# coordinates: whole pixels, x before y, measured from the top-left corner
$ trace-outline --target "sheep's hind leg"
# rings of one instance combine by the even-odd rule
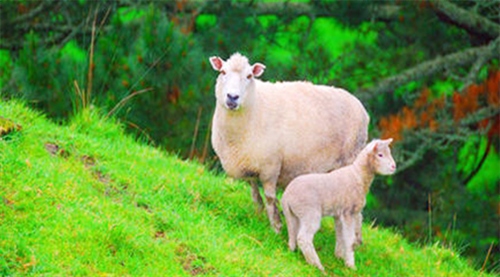
[[[323,267],[317,254],[315,250],[313,242],[314,236],[320,226],[321,220],[321,213],[315,213],[313,214],[309,214],[305,216],[301,217],[300,225],[297,240],[299,247],[308,263],[315,266],[322,271],[324,271],[324,267]]]
[[[259,189],[258,184],[256,180],[250,180],[251,189],[252,193],[252,197],[253,201],[257,206],[258,211],[260,212],[263,210],[264,206],[264,205]]]
[[[339,218],[342,222],[343,247],[344,249],[344,260],[347,266],[351,268],[355,269],[354,252],[355,230],[356,224],[354,215],[349,214],[347,215],[343,215]]]
[[[287,227],[288,232],[289,242],[288,244],[291,251],[295,251],[297,243],[297,237],[299,226],[299,219],[293,214],[288,205],[288,204],[282,202],[283,213],[284,213],[286,221]]]
[[[277,177],[272,180],[264,181],[263,184],[266,201],[266,208],[270,223],[276,233],[280,233],[282,225],[279,211],[277,207],[276,187]]]

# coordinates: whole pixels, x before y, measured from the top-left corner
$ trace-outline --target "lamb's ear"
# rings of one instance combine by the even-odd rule
[[[391,143],[393,140],[392,138],[388,138],[390,139],[383,140],[384,145],[388,147]]]
[[[252,67],[252,72],[255,77],[258,77],[262,75],[266,66],[263,64],[259,63],[255,63]]]
[[[224,63],[224,62],[221,58],[216,56],[213,56],[209,58],[210,63],[214,70],[219,71],[220,71]]]
[[[376,152],[377,151],[379,142],[377,141],[378,142],[374,142],[373,150],[371,151]]]

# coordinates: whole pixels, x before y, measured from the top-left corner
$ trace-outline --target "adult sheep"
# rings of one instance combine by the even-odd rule
[[[280,215],[277,208],[276,189],[278,184],[283,188],[297,176],[308,173],[324,173],[351,163],[366,143],[369,120],[369,116],[360,101],[343,89],[300,81],[271,83],[255,79],[264,73],[265,66],[260,63],[250,65],[247,58],[236,52],[226,61],[214,56],[209,59],[213,68],[220,73],[215,86],[216,104],[212,127],[212,145],[221,162],[226,173],[233,178],[241,178],[250,180],[253,200],[262,208],[263,203],[255,177],[261,180],[266,200],[266,209],[272,227],[279,234],[281,227]]]

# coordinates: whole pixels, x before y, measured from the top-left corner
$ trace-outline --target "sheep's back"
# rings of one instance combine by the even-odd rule
[[[295,177],[302,174],[314,172],[327,172],[345,165],[351,163],[366,142],[369,118],[362,104],[353,96],[343,89],[325,86],[316,85],[306,82],[265,83],[259,82],[257,86],[258,100],[261,105],[263,125],[268,129],[274,129],[274,133],[282,160],[281,172],[278,183],[285,186]]]

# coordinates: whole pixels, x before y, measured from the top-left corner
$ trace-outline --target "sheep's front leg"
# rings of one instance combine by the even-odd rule
[[[276,186],[277,181],[277,177],[271,179],[263,181],[263,185],[266,201],[266,208],[270,223],[272,227],[276,233],[280,233],[282,225],[280,216],[279,211],[277,207]]]
[[[347,214],[340,217],[342,224],[343,245],[344,253],[344,259],[347,266],[351,268],[355,269],[354,252],[355,230],[356,224],[355,219],[353,214]]]
[[[248,182],[250,182],[252,193],[252,197],[253,201],[257,206],[259,212],[261,212],[263,209],[264,205],[259,189],[258,184],[256,180],[251,180]]]
[[[354,216],[355,224],[355,238],[354,247],[358,247],[358,246],[362,245],[362,223],[363,217],[361,213],[361,212]]]

